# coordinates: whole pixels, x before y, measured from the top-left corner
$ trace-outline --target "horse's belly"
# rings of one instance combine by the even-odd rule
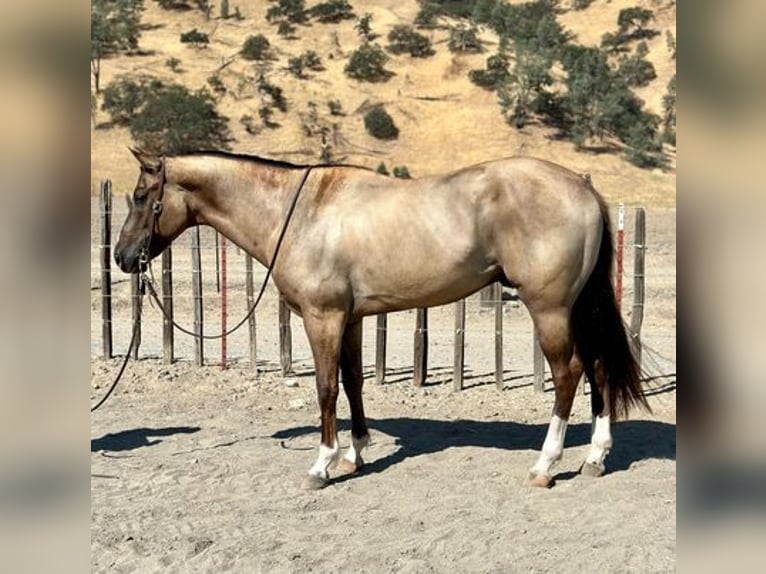
[[[413,266],[405,270],[398,266],[392,269],[382,270],[372,273],[358,275],[354,283],[354,313],[360,316],[413,308],[443,305],[471,294],[490,282],[496,277],[498,270],[496,266],[471,262],[466,262],[460,265],[451,267],[442,265]]]

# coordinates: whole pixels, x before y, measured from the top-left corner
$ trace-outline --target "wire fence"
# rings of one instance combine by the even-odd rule
[[[387,313],[384,326],[377,316],[363,319],[363,363],[366,376],[388,381],[414,380],[416,385],[452,381],[456,388],[493,381],[501,387],[533,384],[542,391],[545,379],[544,366],[535,341],[532,320],[512,290],[494,285],[457,303],[421,310]],[[222,264],[222,240],[212,228],[202,227],[185,231],[172,245],[172,304],[174,320],[190,330],[195,330],[195,304],[201,314],[205,334],[220,334],[223,327],[235,325],[249,309],[247,290],[251,277],[256,291],[266,277],[266,269],[255,262],[248,271],[248,255],[231,243],[225,242],[225,268]],[[174,331],[170,361],[195,361],[207,365],[232,365],[258,372],[277,371],[301,376],[313,372],[313,360],[300,318],[286,313],[277,288],[270,284],[255,314],[255,340],[246,325],[226,338],[224,350],[219,340],[202,340]],[[135,293],[130,276],[111,268],[111,251],[128,210],[126,204],[111,201],[111,184],[102,184],[103,196],[92,201],[91,274],[91,358],[125,354],[133,327]],[[650,273],[648,282],[634,280],[635,254],[641,251],[634,248],[635,229],[629,224],[624,231],[623,284],[623,316],[635,314],[637,294],[650,302],[638,325],[644,347],[664,349],[664,354],[651,351],[646,359],[654,371],[675,372],[675,273]],[[162,312],[145,297],[138,357],[169,360]],[[193,238],[199,232],[199,295],[195,298],[193,286],[195,278]],[[158,291],[164,277],[159,258],[151,265]],[[673,330],[666,328],[672,314]],[[289,351],[286,364],[285,345]]]

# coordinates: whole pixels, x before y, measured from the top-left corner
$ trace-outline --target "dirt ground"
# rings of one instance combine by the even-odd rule
[[[91,564],[95,572],[549,572],[675,571],[676,533],[675,208],[647,210],[648,235],[644,365],[652,414],[640,412],[613,427],[614,446],[607,460],[607,474],[597,480],[576,474],[588,448],[590,423],[589,397],[578,394],[552,489],[529,489],[523,482],[543,442],[553,400],[552,390],[536,394],[532,388],[531,326],[522,307],[509,302],[505,309],[506,389],[497,391],[492,377],[494,314],[469,300],[466,390],[452,392],[452,309],[437,310],[430,316],[432,369],[425,387],[418,389],[411,384],[413,314],[400,313],[390,318],[388,381],[378,386],[373,378],[374,322],[365,324],[365,403],[373,441],[365,455],[366,465],[358,476],[336,476],[325,490],[307,493],[298,486],[314,460],[320,434],[311,364],[298,319],[293,320],[296,375],[281,378],[276,351],[275,293],[271,293],[259,311],[259,373],[247,363],[246,342],[232,341],[230,369],[222,371],[211,345],[209,365],[195,369],[184,346],[174,365],[161,364],[159,336],[146,332],[141,361],[129,363],[127,374],[111,399],[91,417]],[[91,400],[100,398],[115,375],[122,357],[100,359],[100,293],[97,273],[92,274]],[[115,352],[124,353],[130,328],[127,281],[115,285]],[[339,406],[341,447],[349,445],[348,408],[342,393]],[[627,249],[625,306],[630,306],[632,257]],[[161,316],[149,307],[144,320],[158,333]],[[241,316],[235,308],[229,324]],[[91,266],[98,265],[94,247]]]

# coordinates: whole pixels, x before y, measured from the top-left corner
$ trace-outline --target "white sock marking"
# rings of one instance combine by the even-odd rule
[[[362,464],[361,452],[368,444],[370,439],[368,434],[363,437],[358,439],[352,436],[352,442],[348,449],[344,458],[358,467]]]
[[[539,459],[531,470],[537,473],[550,474],[550,470],[554,463],[561,459],[563,451],[564,441],[567,425],[567,421],[553,414],[546,436]]]
[[[328,469],[337,462],[340,452],[338,444],[337,435],[331,448],[323,444],[320,444],[318,457],[316,461],[309,471],[309,474],[320,477],[325,479],[329,477]]]
[[[590,450],[586,458],[586,462],[600,466],[602,466],[605,458],[612,446],[612,438],[610,430],[610,416],[598,416],[594,417],[592,424],[592,434]]]

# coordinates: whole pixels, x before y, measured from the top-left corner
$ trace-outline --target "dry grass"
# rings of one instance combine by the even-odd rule
[[[480,161],[518,154],[540,156],[592,175],[595,184],[610,201],[636,205],[675,206],[675,170],[640,170],[613,153],[585,153],[576,151],[571,143],[554,140],[550,129],[535,125],[516,131],[503,120],[495,95],[472,84],[466,76],[469,69],[483,67],[485,58],[494,50],[497,39],[490,31],[482,33],[488,44],[488,54],[455,56],[446,48],[446,30],[429,31],[437,54],[424,60],[403,56],[392,57],[387,67],[396,74],[386,83],[372,84],[351,80],[342,73],[348,56],[360,43],[352,20],[335,25],[314,23],[298,27],[296,40],[283,39],[264,18],[269,3],[252,0],[231,1],[231,11],[238,5],[245,20],[206,20],[200,12],[173,13],[163,10],[152,0],[146,2],[143,23],[148,25],[139,42],[148,55],[112,58],[103,63],[102,87],[121,74],[147,74],[184,84],[193,90],[205,86],[209,76],[218,72],[228,91],[218,102],[219,111],[230,119],[235,151],[302,162],[318,161],[320,137],[306,135],[302,126],[309,112],[309,102],[317,103],[320,122],[337,125],[338,138],[333,145],[334,158],[375,168],[383,160],[387,166],[406,165],[414,176],[443,172]],[[636,4],[654,8],[657,18],[653,26],[662,33],[649,41],[650,56],[659,78],[638,92],[652,111],[659,112],[666,84],[676,69],[666,47],[665,30],[675,31],[675,7],[655,0],[596,0],[586,11],[562,13],[559,20],[585,44],[597,44],[604,32],[614,30],[619,9]],[[250,135],[238,121],[246,113],[257,119],[261,100],[252,87],[258,65],[235,57],[247,35],[264,33],[275,48],[277,59],[267,64],[269,80],[283,88],[290,107],[287,113],[274,112],[280,128]],[[91,177],[93,190],[100,178],[111,178],[118,193],[132,190],[138,171],[127,147],[132,143],[127,129],[114,128],[91,131]],[[417,0],[383,0],[372,6],[352,2],[358,14],[368,11],[373,14],[372,29],[381,36],[376,41],[384,46],[386,33],[396,23],[411,23],[418,10]],[[385,103],[401,132],[398,140],[384,143],[369,136],[364,130],[360,108],[371,103]],[[326,69],[320,72],[310,72],[307,80],[296,79],[286,71],[287,60],[309,49],[317,51]],[[210,35],[210,47],[198,49],[180,43],[178,35],[195,27]],[[327,101],[340,99],[345,116],[330,116]],[[171,56],[180,59],[182,73],[175,74],[164,64]],[[105,122],[109,117],[98,111],[96,122]]]

